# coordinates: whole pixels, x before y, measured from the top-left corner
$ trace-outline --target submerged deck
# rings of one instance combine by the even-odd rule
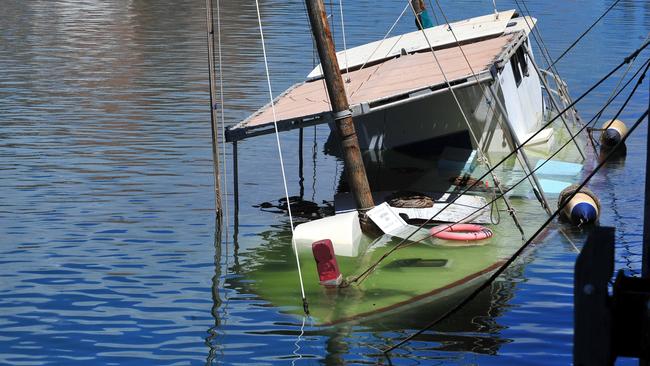
[[[493,79],[489,69],[499,62],[508,59],[512,50],[525,40],[525,32],[520,31],[504,34],[494,35],[462,45],[462,49],[455,44],[441,45],[435,52],[435,58],[428,48],[419,52],[403,54],[344,74],[346,89],[353,116],[363,115],[401,103],[423,98],[434,93],[444,91],[447,87],[447,81],[454,87],[463,87]],[[228,129],[226,139],[230,142],[273,132],[274,111],[279,130],[288,130],[331,122],[333,119],[326,89],[323,79],[315,79],[294,85],[275,99],[273,106],[269,103],[242,122]]]

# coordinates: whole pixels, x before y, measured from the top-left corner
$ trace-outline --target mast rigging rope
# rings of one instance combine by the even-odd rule
[[[488,90],[498,107],[503,118],[501,119],[508,119],[508,113],[507,112],[499,100],[499,97],[491,87],[486,87],[479,83],[478,84],[479,79],[471,64],[458,39],[454,30],[451,26],[445,12],[440,3],[439,0],[435,0],[440,12],[444,19],[462,55],[478,85],[482,86],[485,95],[485,90]],[[535,176],[533,176],[529,181],[540,203],[547,213],[550,214],[550,208],[548,207],[548,203],[543,193],[542,187],[537,181]],[[528,161],[526,156],[520,157],[517,153],[516,159],[524,171],[531,169],[527,164]],[[496,115],[496,110],[492,104],[493,103],[488,103],[488,108],[492,110],[492,113]],[[513,135],[512,144],[516,144],[517,137]],[[499,83],[495,79],[495,84],[499,87],[501,87]],[[570,134],[571,133],[570,129],[565,125]]]
[[[346,39],[345,24],[343,12],[343,0],[339,0],[339,7],[341,20],[342,36],[343,43],[344,49],[344,54],[346,73],[346,84],[350,80],[348,76],[349,72],[347,53],[347,44]],[[347,85],[346,87],[346,93],[347,91]]]
[[[353,283],[357,283],[371,272],[386,258],[395,251],[402,247],[407,241],[421,229],[435,218],[441,212],[445,210],[449,207],[461,196],[467,193],[486,177],[490,174],[490,172],[498,167],[518,151],[524,147],[540,133],[557,119],[561,114],[565,113],[576,105],[580,101],[610,77],[624,65],[637,56],[641,52],[650,45],[650,42],[645,42],[641,47],[634,51],[629,55],[620,63],[588,89],[561,112],[550,120],[518,146],[511,152],[504,157],[494,166],[471,184],[461,193],[453,199],[441,210],[423,223],[409,235],[401,240],[397,245],[379,258],[376,262],[361,273],[350,280],[343,282],[342,287],[348,286]],[[613,100],[612,98],[603,108],[604,110]],[[645,66],[650,60],[643,64]],[[588,122],[583,128],[589,125]],[[623,87],[618,94],[624,89]]]
[[[268,60],[266,51],[264,35],[259,4],[259,0],[255,0],[259,28],[266,76],[269,95],[272,112],[277,146],[284,188],[285,195],[287,202],[287,208],[292,236],[291,240],[294,251],[299,279],[301,293],[303,304],[303,309],[305,314],[309,314],[308,306],[304,288],[304,285],[297,246],[294,239],[294,226],[291,208],[291,201],[289,196],[285,170],[277,123],[277,119],[272,89],[271,84],[270,73],[268,65]]]
[[[459,110],[475,144],[479,155],[478,159],[483,161],[486,166],[487,167],[495,186],[499,191],[504,202],[509,211],[511,206],[508,200],[504,195],[497,176],[493,172],[489,158],[482,149],[480,142],[459,101],[457,96],[452,87],[429,39],[425,31],[414,7],[410,0],[407,0],[408,3],[416,20],[419,25],[420,30],[426,41],[433,57],[443,77],[448,89],[452,96]],[[524,232],[522,227],[513,211],[510,210],[512,218],[522,235],[522,241],[524,237]]]
[[[399,347],[447,318],[455,313],[472,300],[482,291],[486,288],[514,262],[533,241],[555,218],[569,202],[590,180],[615,153],[617,147],[624,143],[629,136],[648,115],[648,108],[642,116],[633,124],[629,131],[616,146],[595,168],[577,188],[575,192],[571,194],[531,237],[527,242],[523,245],[480,286],[469,295],[452,308],[420,330],[412,334],[396,344],[391,346],[383,351],[386,354]]]
[[[616,0],[602,15],[593,22],[591,26],[582,33],[564,52],[550,64],[549,68],[552,67],[568,53],[585,35],[593,29],[595,25],[611,11],[621,0]]]

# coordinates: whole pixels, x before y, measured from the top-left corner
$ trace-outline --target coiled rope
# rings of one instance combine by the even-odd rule
[[[294,251],[298,273],[304,313],[308,315],[309,314],[308,305],[304,289],[304,285],[297,246],[294,239],[294,226],[288,189],[279,134],[277,123],[277,119],[275,107],[275,103],[272,90],[266,50],[263,29],[259,4],[259,0],[255,0],[259,28],[266,75],[268,89],[273,118],[273,122],[275,131],[276,141],[280,164],[286,200],[287,200],[287,207],[292,237],[291,241]]]

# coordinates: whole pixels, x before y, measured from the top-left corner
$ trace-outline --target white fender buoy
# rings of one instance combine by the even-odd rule
[[[602,129],[604,130],[601,134],[600,140],[603,145],[610,148],[613,147],[621,141],[626,135],[628,131],[627,127],[621,120],[616,119],[614,120],[608,120],[603,124]]]
[[[558,208],[562,206],[569,197],[575,193],[575,194],[564,207],[561,212],[561,216],[576,225],[590,224],[598,221],[600,216],[601,208],[598,197],[591,191],[584,187],[576,193],[578,186],[579,185],[575,184],[564,189],[560,194],[558,201]]]

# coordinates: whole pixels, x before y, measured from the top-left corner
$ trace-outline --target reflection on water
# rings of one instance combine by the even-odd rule
[[[256,248],[287,241],[289,229],[285,214],[265,212],[254,206],[284,195],[273,135],[239,143],[239,214],[220,232],[214,231],[204,1],[5,1],[0,16],[0,172],[0,364],[134,364],[329,363],[386,362],[378,349],[413,332],[423,318],[379,328],[356,326],[322,329],[287,314],[252,291],[256,284],[244,275],[264,259],[256,255]],[[574,229],[548,237],[462,312],[397,352],[391,360],[396,363],[518,364],[528,362],[567,364],[571,359],[572,309],[572,268],[575,257],[567,238],[580,245],[586,232]],[[267,102],[254,2],[222,2],[226,123],[234,124]],[[574,95],[581,92],[641,41],[650,29],[650,3],[643,1],[623,0],[586,39],[558,64]],[[639,273],[642,208],[637,203],[642,191],[644,132],[629,140],[626,159],[610,164],[591,184],[606,208],[602,223],[617,227],[617,267]],[[303,78],[313,66],[313,52],[302,1],[261,1],[275,94]],[[291,194],[320,205],[331,201],[340,184],[341,162],[322,153],[329,129],[324,126],[304,129],[302,159],[298,158],[300,139],[297,131],[282,136]],[[531,0],[526,3],[540,21],[539,26],[552,55],[556,56],[612,2],[606,1],[550,2]],[[361,1],[344,5],[348,46],[381,38],[404,5]],[[491,2],[442,1],[448,17],[456,19],[492,12]],[[579,108],[584,119],[596,110],[615,84],[614,79]],[[644,87],[622,117],[628,121],[647,105],[648,89]],[[327,3],[337,44],[341,45],[341,20],[335,2]],[[279,260],[294,261],[286,246],[266,247]],[[395,32],[413,30],[411,18],[400,21]],[[496,3],[502,9],[516,6],[509,1]]]

